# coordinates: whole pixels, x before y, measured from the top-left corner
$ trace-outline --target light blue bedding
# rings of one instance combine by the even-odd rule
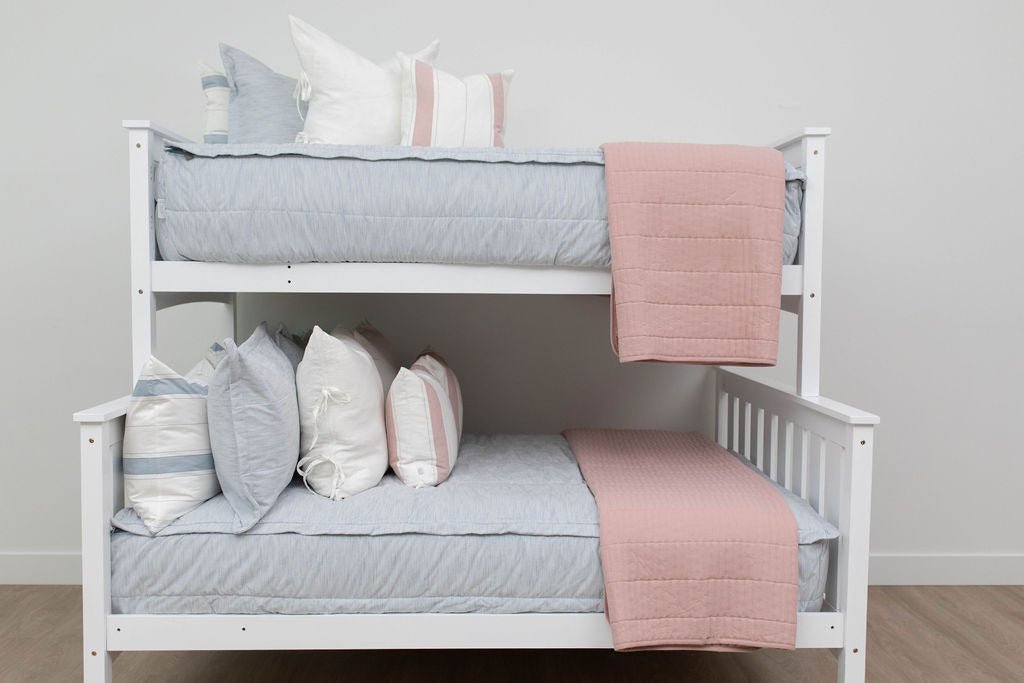
[[[115,517],[112,539],[112,606],[116,613],[287,613],[291,614],[421,612],[595,612],[604,609],[596,506],[567,445],[559,435],[483,436],[466,435],[452,476],[438,487],[410,488],[389,474],[379,486],[337,503],[309,493],[297,482],[287,489],[269,513],[246,534],[231,534],[231,509],[221,495],[179,519],[153,538],[132,510],[121,510]],[[787,499],[799,527],[800,612],[820,609],[828,563],[827,538],[835,537],[835,529],[790,495]]]
[[[157,242],[162,259],[242,263],[359,262],[406,262],[544,266],[609,267],[610,259],[602,152],[598,149],[464,149],[286,144],[208,144],[176,143],[168,145],[157,168]],[[801,173],[788,167],[783,263],[792,263],[800,228]]]

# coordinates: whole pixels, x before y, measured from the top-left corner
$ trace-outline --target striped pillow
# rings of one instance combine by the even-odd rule
[[[229,85],[226,75],[204,63],[200,65],[201,82],[206,100],[206,105],[203,143],[223,144],[228,142],[229,110]]]
[[[428,372],[440,383],[449,399],[456,424],[458,436],[461,440],[463,420],[463,402],[460,384],[454,372],[440,355],[428,347],[414,363],[413,368],[419,367]]]
[[[409,369],[400,369],[387,396],[385,412],[389,462],[398,477],[407,485],[417,487],[437,485],[447,479],[457,460],[460,436],[452,403],[443,385],[424,365],[421,358]]]
[[[152,356],[145,365],[135,386],[127,411],[123,444],[123,466],[126,506],[133,508],[150,532],[157,533],[179,517],[193,510],[220,491],[209,440],[205,384],[182,377]]]
[[[510,69],[499,73],[473,75],[461,79],[439,70],[424,62],[400,53],[399,57],[402,68],[402,101],[401,124],[403,145],[450,147],[504,147],[505,113],[508,88],[514,72]]]

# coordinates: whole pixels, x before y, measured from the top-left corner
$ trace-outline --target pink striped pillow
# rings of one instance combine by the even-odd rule
[[[407,55],[399,54],[402,71],[402,100],[401,123],[403,145],[450,147],[504,147],[505,115],[508,88],[514,73],[510,69],[499,73],[472,75],[461,79]]]
[[[400,369],[389,391],[385,404],[386,431],[390,466],[405,484],[418,487],[436,485],[447,479],[457,459],[460,439],[461,417],[457,422],[453,404],[444,386],[424,364],[420,358],[410,369]]]
[[[431,374],[443,387],[449,399],[456,422],[458,434],[461,441],[463,418],[463,402],[460,384],[454,372],[442,357],[428,347],[413,364],[413,369],[421,368]]]

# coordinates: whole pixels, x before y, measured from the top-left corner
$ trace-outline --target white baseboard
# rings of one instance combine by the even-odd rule
[[[871,554],[869,569],[869,583],[873,585],[1024,585],[1024,554]]]
[[[873,554],[870,559],[869,582],[873,585],[1024,585],[1024,554],[983,555],[959,554]],[[75,552],[24,552],[2,551],[0,555],[0,584],[46,584],[65,585],[81,583],[80,554]]]
[[[77,552],[36,552],[0,551],[0,584],[29,584],[69,585],[81,583],[81,555]]]

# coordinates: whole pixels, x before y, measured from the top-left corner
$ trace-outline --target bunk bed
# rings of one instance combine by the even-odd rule
[[[832,649],[837,655],[839,681],[860,681],[864,679],[871,466],[876,416],[819,396],[824,171],[827,128],[809,128],[774,144],[789,163],[805,172],[799,244],[794,263],[782,267],[781,306],[798,317],[797,386],[792,389],[721,368],[715,369],[717,395],[715,440],[837,528],[840,537],[824,546],[828,561],[820,610],[797,614],[796,647]],[[110,680],[113,657],[121,651],[182,650],[497,648],[611,648],[609,624],[601,611],[494,613],[407,613],[251,614],[123,613],[112,604],[112,521],[123,505],[121,446],[128,396],[74,414],[81,432],[84,659],[86,681]],[[195,301],[220,301],[233,307],[237,293],[438,293],[608,295],[611,291],[611,272],[604,266],[408,263],[229,263],[161,259],[158,241],[160,164],[169,146],[189,152],[186,139],[147,121],[126,121],[129,152],[133,382],[153,351],[157,310]]]

